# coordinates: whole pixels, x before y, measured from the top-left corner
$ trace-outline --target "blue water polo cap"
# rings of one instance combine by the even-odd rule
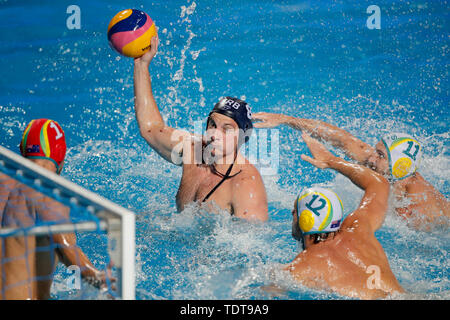
[[[237,124],[239,128],[243,131],[244,135],[243,139],[246,143],[249,139],[253,128],[251,109],[249,105],[244,101],[240,99],[231,97],[225,97],[220,100],[214,107],[208,116],[207,125],[208,126],[211,114],[214,113],[219,113],[224,115],[234,120]]]

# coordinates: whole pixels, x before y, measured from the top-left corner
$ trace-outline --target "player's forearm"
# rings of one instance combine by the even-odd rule
[[[55,235],[53,237],[54,242],[58,244],[59,257],[60,257],[62,263],[67,266],[72,266],[70,265],[78,266],[80,269],[81,275],[86,278],[93,277],[99,272],[93,265],[88,258],[81,249],[77,246],[76,242],[76,238],[74,234],[61,234]]]
[[[98,272],[99,274],[99,271],[95,268],[91,262],[84,253],[79,247],[77,247],[69,254],[66,253],[66,256],[70,262],[69,266],[70,265],[76,265],[80,268],[81,274],[84,278],[90,278],[95,277]]]
[[[382,226],[386,214],[389,191],[389,183],[383,176],[362,165],[350,163],[340,158],[334,157],[332,160],[328,161],[329,167],[339,172],[349,178],[355,185],[364,190],[364,195],[359,205],[358,209],[354,212],[357,218],[361,213],[366,221],[369,223],[370,229],[374,232]]]
[[[364,190],[378,185],[382,185],[387,184],[387,180],[379,174],[372,170],[366,167],[361,165],[348,162],[338,157],[332,157],[328,162],[329,168],[333,169],[339,172],[350,179],[355,185]]]
[[[284,123],[295,129],[303,131],[310,133],[313,137],[321,139],[331,143],[335,147],[341,148],[345,146],[346,141],[353,136],[346,131],[340,128],[322,121],[318,120],[309,119],[292,117],[293,116],[286,116]]]
[[[305,131],[315,138],[328,142],[334,147],[339,148],[349,157],[363,164],[367,159],[369,155],[373,153],[373,148],[360,140],[345,130],[325,122],[318,120],[299,118],[285,116],[284,123],[295,129]]]
[[[139,127],[142,132],[147,132],[152,129],[158,127],[164,127],[164,121],[160,113],[152,92],[151,79],[149,72],[148,64],[135,62],[134,71],[134,83],[135,105],[135,112]]]

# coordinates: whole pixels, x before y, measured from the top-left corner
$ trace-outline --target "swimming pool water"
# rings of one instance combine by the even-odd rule
[[[154,93],[162,114],[169,125],[193,131],[195,121],[204,120],[215,102],[222,96],[233,95],[247,99],[254,111],[280,112],[295,116],[321,119],[342,127],[368,143],[374,144],[388,131],[406,131],[423,141],[424,157],[420,173],[448,197],[450,193],[448,80],[449,10],[446,1],[260,1],[199,1],[185,0],[163,1],[75,1],[81,10],[81,30],[70,30],[66,28],[67,8],[72,2],[0,0],[0,122],[0,143],[16,152],[24,126],[32,119],[47,117],[58,121],[65,131],[69,147],[63,176],[137,213],[137,299],[340,299],[344,297],[295,286],[278,270],[280,265],[291,261],[300,250],[291,236],[291,204],[301,188],[313,185],[324,185],[339,191],[347,213],[356,207],[363,193],[344,178],[328,171],[321,171],[300,160],[300,154],[307,152],[298,132],[282,127],[279,134],[280,161],[277,175],[263,176],[268,195],[270,220],[264,226],[188,208],[182,213],[176,213],[175,197],[182,169],[164,162],[140,137],[133,109],[133,65],[131,59],[119,56],[107,46],[106,29],[110,19],[121,9],[134,8],[146,11],[159,26],[160,49],[150,68]],[[391,210],[377,236],[384,247],[395,275],[410,297],[448,299],[450,290],[448,254],[450,244],[448,230],[417,231],[408,227]],[[381,8],[381,30],[368,30],[366,8],[374,3]],[[100,266],[105,260],[87,236],[79,241],[90,257]],[[283,295],[274,297],[260,288],[271,283],[277,283],[287,288]],[[67,298],[67,293],[57,291],[63,269],[59,267],[53,292],[56,298]]]

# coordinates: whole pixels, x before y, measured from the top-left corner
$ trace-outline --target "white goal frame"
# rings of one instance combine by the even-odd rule
[[[37,226],[29,228],[25,231],[18,228],[0,228],[0,234],[5,236],[9,234],[46,235],[53,233],[60,233],[78,231],[94,231],[100,229],[106,231],[108,235],[108,250],[111,260],[121,275],[117,285],[122,300],[135,300],[135,214],[128,210],[60,176],[41,167],[29,160],[5,148],[0,145],[0,171],[21,182],[21,177],[28,176],[27,185],[41,192],[43,186],[52,191],[43,194],[53,198],[63,196],[69,198],[71,203],[83,205],[90,212],[100,219],[100,225],[96,222],[82,222],[75,225],[70,223],[45,226]],[[28,184],[31,180],[34,186]]]

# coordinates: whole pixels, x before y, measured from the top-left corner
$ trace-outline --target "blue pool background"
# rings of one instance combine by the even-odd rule
[[[106,29],[110,19],[120,10],[132,7],[146,11],[159,27],[160,49],[150,68],[154,93],[162,114],[169,125],[193,131],[194,121],[204,120],[215,102],[223,95],[243,96],[251,105],[254,111],[280,112],[295,116],[321,119],[342,127],[368,143],[375,144],[380,136],[390,131],[406,131],[423,141],[425,151],[420,173],[446,196],[450,195],[448,78],[449,20],[448,4],[443,1],[226,1],[93,1],[0,1],[0,144],[17,152],[22,132],[30,119],[48,117],[59,122],[64,128],[69,147],[63,176],[137,213],[137,299],[269,299],[273,297],[260,288],[275,282],[287,290],[276,299],[333,299],[342,297],[292,285],[286,276],[278,271],[279,264],[291,262],[300,249],[290,235],[291,206],[297,192],[307,186],[320,184],[338,190],[348,213],[358,205],[361,192],[346,179],[331,172],[318,170],[300,160],[300,154],[307,152],[298,132],[280,127],[280,161],[277,175],[263,177],[268,194],[270,219],[265,226],[236,221],[225,215],[199,214],[192,208],[176,214],[175,200],[181,169],[165,162],[149,148],[139,134],[133,107],[132,59],[121,57],[108,47]],[[448,253],[450,245],[448,230],[417,231],[408,227],[390,211],[377,236],[385,249],[395,275],[411,297],[448,299],[450,291]],[[66,28],[67,6],[77,4],[81,10],[81,30],[70,30]],[[381,30],[368,30],[366,8],[374,3],[381,8]],[[87,236],[81,236],[81,246],[100,268],[105,260]],[[60,267],[53,293],[56,298],[67,298],[59,289],[65,272]]]

